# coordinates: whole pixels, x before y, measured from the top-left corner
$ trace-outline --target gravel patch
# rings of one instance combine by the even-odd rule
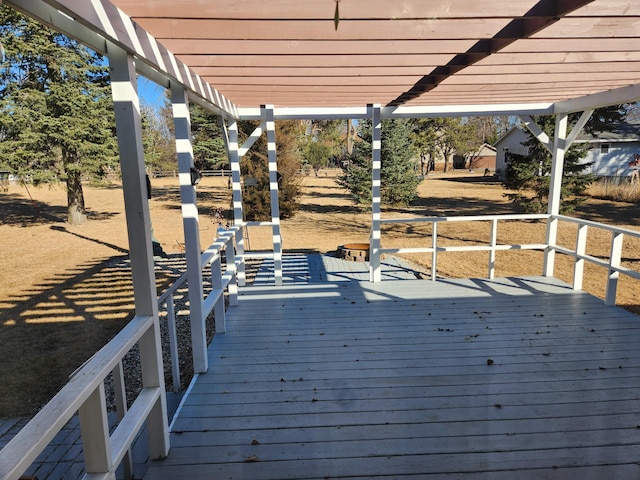
[[[193,358],[191,346],[191,330],[189,310],[188,285],[186,281],[173,295],[176,323],[176,331],[181,390],[185,390],[189,385],[194,374],[193,367]],[[128,406],[130,406],[142,389],[142,382],[139,347],[135,345],[125,356],[122,361]],[[173,390],[172,361],[171,359],[166,306],[162,305],[159,312],[160,328],[164,374],[165,388],[168,392]],[[166,258],[156,260],[156,269],[172,273],[175,277],[171,284],[175,283],[186,270],[186,261],[182,255],[172,255]],[[106,398],[109,411],[115,411],[115,400],[112,375],[105,379]],[[261,263],[260,261],[247,261],[245,270],[248,285],[252,282]],[[212,311],[205,321],[207,344],[213,339],[215,332],[215,318]],[[203,288],[206,296],[211,290],[210,281],[205,274],[203,278]]]

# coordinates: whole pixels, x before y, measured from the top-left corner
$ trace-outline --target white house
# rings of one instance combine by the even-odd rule
[[[634,155],[640,153],[640,123],[628,123],[619,125],[614,131],[600,133],[597,138],[585,134],[579,135],[577,142],[589,142],[589,151],[583,162],[593,163],[590,168],[589,172],[599,176],[615,177],[619,176],[624,177],[630,176],[634,168],[628,164],[634,159]]]
[[[494,145],[496,149],[496,175],[500,176],[504,174],[507,165],[506,158],[506,153],[513,153],[522,155],[526,155],[528,152],[528,148],[522,144],[528,139],[528,134],[519,127],[518,126],[514,126],[503,135]]]
[[[607,132],[602,132],[596,136],[589,135],[583,132],[578,137],[575,143],[588,143],[589,150],[582,162],[593,164],[585,171],[602,177],[626,177],[631,175],[633,168],[628,163],[634,159],[634,154],[640,154],[640,123],[627,123],[618,125],[614,130]],[[496,170],[498,174],[504,173],[506,167],[505,154],[509,152],[524,155],[528,154],[528,148],[522,144],[528,139],[528,134],[518,126],[514,126],[495,143],[496,151]]]

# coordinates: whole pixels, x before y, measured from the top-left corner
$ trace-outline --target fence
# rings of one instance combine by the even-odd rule
[[[204,170],[200,171],[200,176],[203,177],[207,176],[218,177],[231,177],[231,170],[223,169],[219,169],[215,170]],[[175,177],[179,176],[177,170],[168,170],[166,171],[157,171],[153,172],[153,178]]]

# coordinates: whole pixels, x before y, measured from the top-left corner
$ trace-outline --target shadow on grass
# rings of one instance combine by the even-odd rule
[[[33,285],[24,291],[3,301],[0,313],[0,355],[3,380],[0,384],[0,417],[25,416],[32,415],[58,391],[68,380],[68,376],[118,333],[134,315],[134,303],[129,256],[120,255],[77,266],[56,274],[42,283]],[[183,256],[174,256],[156,264],[156,284],[160,292],[185,268]]]
[[[62,223],[66,221],[68,212],[66,207],[54,205],[39,201],[26,198],[16,194],[0,194],[0,224],[6,225],[23,227],[37,224],[44,225],[50,223]],[[97,212],[87,209],[87,217],[93,220],[104,220],[112,217],[118,213],[112,212]]]
[[[616,225],[627,225],[640,226],[640,204],[617,202],[602,201],[601,203],[592,202],[583,204],[577,207],[573,216],[607,224]]]
[[[492,175],[490,176],[481,176],[475,175],[473,176],[467,176],[455,177],[457,176],[445,177],[439,178],[439,180],[461,183],[488,185],[501,185],[502,181],[497,177]]]
[[[90,241],[100,245],[102,245],[110,248],[124,254],[128,254],[128,250],[113,244],[96,239],[85,236],[77,233],[68,231],[65,227],[56,225],[57,226],[51,226],[50,229],[61,232],[64,232],[81,239]]]

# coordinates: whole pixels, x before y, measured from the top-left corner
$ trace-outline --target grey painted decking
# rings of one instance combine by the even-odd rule
[[[640,478],[640,318],[621,309],[607,306],[588,294],[575,292],[556,280],[539,277],[490,280],[388,280],[375,285],[338,275],[321,283],[285,283],[284,287],[254,286],[243,290],[239,306],[228,309],[228,333],[216,335],[209,349],[210,370],[195,380],[172,427],[170,457],[150,463],[144,479],[271,479],[384,478],[597,479]]]

